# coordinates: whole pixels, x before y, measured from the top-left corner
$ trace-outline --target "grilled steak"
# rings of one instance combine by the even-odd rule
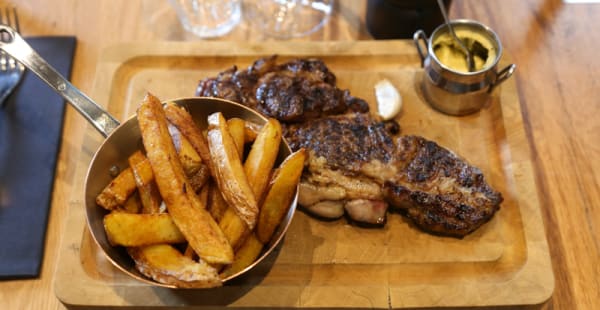
[[[422,137],[399,135],[399,125],[393,121],[383,122],[368,113],[368,105],[364,100],[351,96],[348,91],[337,88],[335,75],[318,59],[300,59],[277,65],[275,56],[258,60],[246,70],[239,71],[234,67],[221,73],[217,77],[201,80],[197,90],[198,95],[219,97],[242,103],[282,122],[285,137],[293,149],[306,148],[309,155],[300,185],[299,204],[309,212],[325,218],[338,218],[345,214],[355,222],[379,225],[385,224],[388,205],[404,214],[422,229],[433,233],[461,237],[473,231],[490,219],[499,208],[503,197],[486,183],[481,172],[450,151]]]
[[[477,168],[470,165],[453,153],[433,142],[417,136],[401,136],[396,141],[396,149],[394,159],[398,173],[393,177],[385,181],[383,191],[387,201],[396,208],[402,211],[420,227],[434,233],[461,237],[473,231],[491,218],[498,209],[503,199],[500,193],[494,190],[487,184],[481,171]]]
[[[324,217],[335,218],[342,216],[344,209],[355,222],[379,225],[385,223],[387,204],[383,199],[382,188],[384,173],[380,168],[384,168],[386,164],[392,161],[394,147],[392,133],[399,131],[395,123],[376,122],[367,114],[355,114],[332,116],[310,120],[302,123],[291,124],[285,127],[284,135],[292,149],[306,148],[309,152],[307,167],[301,181],[302,185],[299,198],[300,204],[310,211]],[[327,209],[323,206],[326,201]],[[334,205],[331,201],[338,201]]]
[[[359,112],[368,112],[368,103],[361,99],[351,96],[348,90],[342,90],[336,87],[336,78],[320,59],[300,59],[277,65],[275,56],[256,60],[247,70],[238,71],[235,66],[221,73],[216,78],[207,78],[199,82],[196,94],[200,96],[207,96],[218,97],[241,103],[254,109],[267,116],[276,118],[284,123],[293,122],[299,122],[327,115],[344,113],[348,110]]]

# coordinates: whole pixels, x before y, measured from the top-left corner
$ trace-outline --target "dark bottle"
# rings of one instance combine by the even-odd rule
[[[366,16],[366,24],[368,32],[376,39],[395,39],[412,38],[415,31],[420,29],[424,30],[427,34],[431,34],[436,27],[445,22],[439,8],[436,0],[368,0]],[[450,8],[451,0],[443,0],[447,10]]]

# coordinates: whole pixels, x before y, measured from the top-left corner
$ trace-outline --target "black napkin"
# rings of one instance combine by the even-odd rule
[[[44,252],[45,235],[54,179],[57,154],[60,147],[65,101],[34,74],[27,71],[20,84],[0,109],[0,247],[0,279],[38,277]],[[25,39],[37,52],[64,76],[69,79],[76,42],[75,37],[38,37]]]

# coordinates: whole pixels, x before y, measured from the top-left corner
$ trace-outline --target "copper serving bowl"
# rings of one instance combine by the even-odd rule
[[[94,156],[87,172],[85,187],[85,205],[88,225],[94,240],[114,265],[121,270],[136,279],[149,284],[164,287],[174,288],[176,286],[157,282],[141,274],[136,268],[134,262],[123,247],[112,246],[106,236],[103,224],[103,217],[110,212],[96,204],[95,198],[112,179],[111,173],[115,166],[122,170],[129,166],[127,158],[137,150],[144,149],[136,115],[132,117],[118,127],[101,145]],[[237,117],[261,125],[266,122],[266,118],[249,108],[233,102],[222,99],[201,97],[194,98],[183,98],[169,101],[186,108],[201,129],[207,128],[207,117],[214,112],[221,112],[226,119]],[[265,245],[262,253],[255,262],[243,270],[224,279],[225,282],[241,276],[263,260],[281,241],[291,221],[296,208],[297,193],[290,208],[269,243]],[[281,141],[276,167],[291,153],[291,149],[284,140]]]
[[[128,166],[128,157],[136,151],[144,149],[136,115],[132,116],[121,124],[96,103],[77,89],[46,62],[9,26],[0,25],[0,32],[11,37],[7,42],[0,41],[0,49],[12,56],[37,75],[78,110],[106,139],[97,150],[89,166],[85,180],[85,202],[87,223],[93,238],[111,263],[131,277],[148,284],[161,287],[176,288],[176,286],[157,282],[141,274],[135,267],[135,263],[123,247],[110,245],[104,229],[103,218],[109,212],[96,204],[95,198],[113,178],[115,166],[121,170]],[[200,128],[208,128],[207,119],[210,114],[220,111],[226,119],[236,117],[262,125],[268,120],[252,109],[231,101],[215,98],[195,97],[167,100],[187,109]],[[241,276],[265,259],[281,241],[291,221],[296,208],[298,189],[286,215],[256,261],[244,269],[222,280],[226,282]],[[277,166],[292,152],[288,144],[282,139],[275,165]]]

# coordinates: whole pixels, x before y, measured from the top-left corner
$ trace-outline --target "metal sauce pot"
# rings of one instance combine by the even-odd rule
[[[136,269],[133,261],[123,248],[111,246],[104,231],[103,218],[108,212],[96,204],[95,198],[112,179],[111,172],[113,165],[123,169],[128,166],[127,158],[135,151],[143,148],[142,139],[136,115],[132,116],[121,124],[97,104],[72,85],[33,50],[14,29],[0,24],[0,34],[9,35],[10,41],[0,41],[0,49],[13,57],[38,76],[73,106],[106,138],[96,152],[90,164],[85,181],[85,202],[87,223],[93,238],[111,263],[131,277],[148,284],[161,287],[176,288],[172,285],[157,282],[144,276]],[[201,128],[207,128],[207,116],[215,112],[222,112],[226,118],[238,117],[262,125],[268,120],[252,109],[224,99],[195,97],[177,99],[169,101],[186,108]],[[222,280],[227,281],[237,278],[256,266],[270,254],[282,239],[291,222],[297,203],[297,191],[287,213],[268,244],[264,246],[263,251],[257,260],[245,269]],[[275,165],[280,164],[291,152],[289,145],[282,139]]]
[[[497,35],[488,27],[478,22],[470,20],[453,20],[451,24],[458,36],[469,48],[476,58],[476,69],[470,73],[460,62],[464,62],[464,57],[453,48],[451,36],[446,24],[439,25],[428,39],[423,30],[419,30],[414,33],[413,39],[421,59],[424,70],[422,89],[425,97],[432,107],[444,113],[456,116],[470,114],[478,111],[489,101],[493,89],[512,75],[517,67],[512,63],[498,72],[497,66],[502,54],[502,45]]]

